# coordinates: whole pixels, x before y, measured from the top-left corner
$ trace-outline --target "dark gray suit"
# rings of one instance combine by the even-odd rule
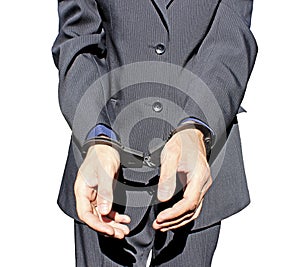
[[[154,145],[168,138],[169,134],[184,117],[196,117],[210,126],[216,134],[209,163],[214,181],[205,198],[201,214],[190,227],[189,231],[199,231],[239,211],[249,204],[249,197],[243,163],[238,125],[236,117],[237,113],[243,110],[240,106],[255,61],[257,50],[256,42],[250,30],[253,0],[86,0],[59,0],[59,15],[60,21],[59,34],[53,46],[53,52],[55,63],[59,70],[59,96],[62,112],[73,131],[73,135],[60,192],[58,203],[65,212],[79,222],[76,212],[73,187],[78,167],[82,161],[80,147],[84,142],[88,132],[96,125],[100,123],[110,126],[117,132],[123,144],[132,148],[145,152]],[[127,203],[138,203],[140,196],[143,200],[140,208],[130,204],[120,209],[132,217],[131,230],[137,231],[145,214],[149,211],[148,207],[155,196],[148,192],[143,195],[129,190],[123,200]],[[159,169],[149,169],[145,167],[143,171],[123,168],[121,174],[123,180],[146,183],[158,174]],[[129,65],[133,63],[144,63],[133,68],[137,74],[133,79],[145,82],[128,82],[133,76],[126,77],[126,70],[120,72],[119,76],[108,77],[99,83],[99,78],[120,67]],[[192,79],[185,84],[187,75],[174,71],[174,66],[182,68],[200,78],[203,83],[194,85]],[[172,85],[174,72],[184,79],[175,81],[186,85],[177,88]],[[205,92],[207,88],[213,94],[214,106],[210,101]],[[157,101],[163,108],[158,111],[154,106]],[[181,113],[176,111],[170,103],[180,107]],[[127,107],[130,112],[124,116]]]

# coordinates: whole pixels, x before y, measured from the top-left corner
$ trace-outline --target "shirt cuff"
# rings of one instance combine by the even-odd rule
[[[95,138],[97,136],[104,135],[115,141],[118,141],[118,138],[115,132],[110,128],[102,124],[97,124],[88,134],[86,140],[89,140]]]

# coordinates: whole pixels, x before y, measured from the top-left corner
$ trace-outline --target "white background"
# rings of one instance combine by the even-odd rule
[[[22,1],[4,1],[1,5],[0,27],[1,27],[0,55],[1,73],[1,102],[0,106],[1,130],[0,150],[1,154],[0,220],[1,266],[68,267],[74,266],[73,229],[73,221],[63,214],[55,204],[67,153],[70,131],[59,110],[57,96],[57,73],[51,57],[51,46],[57,33],[57,22],[56,1]],[[246,169],[252,202],[248,208],[223,222],[218,247],[214,258],[213,267],[283,266],[294,267],[300,266],[299,251],[300,230],[299,209],[300,176],[298,168],[300,164],[299,159],[299,79],[300,74],[299,1],[265,1],[255,1],[252,24],[252,29],[259,45],[259,53],[243,105],[249,112],[239,115]]]

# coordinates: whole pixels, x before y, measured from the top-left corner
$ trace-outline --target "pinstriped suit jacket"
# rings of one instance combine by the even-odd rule
[[[255,61],[257,50],[256,40],[250,30],[253,0],[97,0],[58,0],[59,18],[59,33],[54,43],[52,51],[55,63],[59,70],[59,99],[62,112],[73,131],[69,152],[58,201],[61,208],[69,215],[78,220],[76,213],[73,186],[81,159],[80,148],[90,130],[99,123],[110,125],[118,134],[124,145],[146,152],[151,144],[166,139],[176,123],[186,116],[196,117],[206,123],[214,130],[216,139],[212,149],[211,170],[214,181],[205,198],[201,214],[194,224],[194,229],[204,227],[229,216],[243,209],[249,202],[249,197],[243,163],[239,131],[236,116],[242,109],[240,105]],[[214,96],[218,109],[202,108],[201,103],[207,104],[205,96],[200,88],[197,96],[184,88],[175,88],[169,84],[158,82],[133,83],[122,89],[122,82],[109,78],[104,87],[101,81],[101,90],[97,86],[96,91],[90,89],[102,76],[118,68],[141,62],[157,64],[157,70],[165,76],[174,70],[168,64],[160,65],[158,63],[170,63],[185,69],[198,77]],[[158,174],[158,170],[145,170],[123,169],[122,175],[128,180],[146,182]],[[140,210],[138,216],[129,204],[125,211],[133,218],[132,229],[136,226],[146,208]],[[163,112],[156,113],[152,108],[155,99],[159,99],[163,106]],[[172,103],[181,108],[183,116],[171,110],[167,103]],[[76,123],[77,117],[88,118],[93,113],[93,119],[81,119],[80,123]],[[131,112],[124,115],[128,106]],[[153,65],[149,66],[148,71],[153,70]],[[196,97],[203,99],[197,102]],[[89,90],[93,92],[89,97]]]

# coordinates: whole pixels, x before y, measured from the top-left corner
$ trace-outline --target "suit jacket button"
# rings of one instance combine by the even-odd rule
[[[162,43],[160,43],[155,46],[155,50],[156,54],[161,55],[165,53],[166,48],[164,44]]]
[[[155,112],[161,112],[163,108],[163,105],[158,101],[157,101],[153,103],[152,108]]]

